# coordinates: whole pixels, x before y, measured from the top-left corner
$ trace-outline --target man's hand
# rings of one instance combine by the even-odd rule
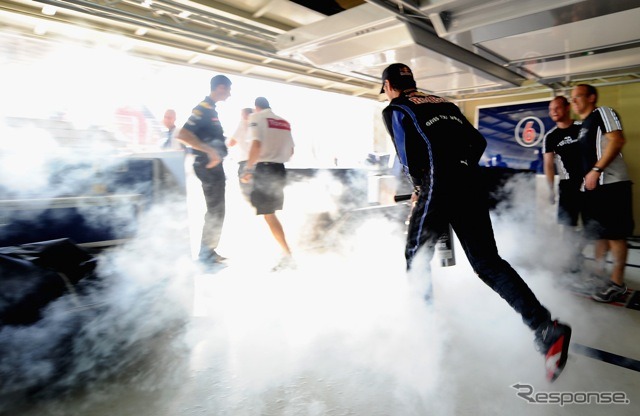
[[[253,173],[254,171],[253,167],[249,167],[245,166],[244,170],[241,173],[240,178],[240,182],[245,184],[250,183],[253,177]]]
[[[206,151],[209,160],[208,164],[206,166],[207,169],[213,168],[222,162],[222,160],[214,149],[211,149]]]
[[[599,172],[592,170],[586,174],[585,179],[585,189],[588,190],[593,190],[597,187],[600,175],[600,172]]]

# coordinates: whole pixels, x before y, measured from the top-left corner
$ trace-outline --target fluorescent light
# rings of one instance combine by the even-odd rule
[[[42,9],[41,11],[44,15],[51,16],[55,15],[56,11],[56,9],[54,6],[50,5],[45,5]]]
[[[48,30],[46,25],[42,24],[39,24],[35,26],[33,30],[34,34],[39,35],[41,36],[46,34]]]
[[[135,35],[140,36],[144,36],[147,32],[148,30],[145,28],[139,28],[135,31]]]

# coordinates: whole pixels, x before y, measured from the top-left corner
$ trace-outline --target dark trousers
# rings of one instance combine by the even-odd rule
[[[447,231],[450,223],[474,271],[482,280],[505,300],[522,318],[526,325],[535,330],[541,324],[550,320],[550,312],[543,307],[528,286],[508,262],[500,257],[496,244],[491,222],[488,205],[488,195],[477,168],[472,168],[461,165],[454,173],[449,172],[440,184],[437,175],[431,183],[427,178],[422,185],[422,190],[418,201],[412,212],[410,220],[405,254],[409,268],[418,249],[422,248],[426,249],[429,262],[433,258],[435,244],[439,236]]]
[[[214,168],[205,168],[206,162],[196,159],[193,166],[196,175],[201,182],[207,209],[205,214],[201,240],[200,256],[205,256],[217,248],[221,235],[225,214],[225,194],[226,180],[222,162]]]
[[[564,179],[559,181],[558,190],[559,190],[558,209],[558,223],[560,224],[574,227],[578,225],[579,218],[583,210],[583,205],[584,193],[580,191],[582,180],[577,181],[573,180]]]

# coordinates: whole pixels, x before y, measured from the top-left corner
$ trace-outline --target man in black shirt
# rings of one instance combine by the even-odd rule
[[[596,266],[600,273],[604,273],[607,256],[610,251],[613,263],[608,282],[592,294],[593,299],[602,302],[613,302],[625,294],[628,289],[624,281],[624,275],[628,253],[627,239],[632,235],[634,228],[632,204],[632,183],[622,151],[626,141],[620,117],[616,111],[609,107],[597,105],[598,93],[596,88],[588,84],[578,84],[572,90],[571,95],[572,109],[582,120],[582,127],[578,138],[581,144],[584,182],[584,213],[585,233],[588,238],[594,240]]]
[[[531,290],[514,269],[498,254],[489,213],[486,189],[482,183],[478,163],[486,145],[486,140],[465,118],[457,106],[441,97],[425,94],[417,90],[411,69],[404,64],[396,63],[384,69],[382,90],[391,101],[383,111],[384,122],[395,146],[396,152],[416,190],[412,198],[415,202],[409,223],[405,252],[408,270],[419,249],[425,248],[428,261],[433,257],[435,243],[440,235],[446,232],[451,224],[473,269],[482,280],[510,304],[513,309],[521,315],[525,324],[535,331],[536,345],[546,357],[547,378],[551,381],[556,379],[566,363],[571,332],[571,327],[552,320],[548,310],[542,306]]]
[[[558,189],[558,223],[564,227],[563,238],[571,247],[573,251],[569,269],[574,272],[579,270],[583,246],[581,237],[575,235],[575,229],[582,211],[583,197],[580,189],[583,181],[581,147],[578,138],[582,122],[571,119],[570,112],[570,104],[565,96],[557,96],[549,103],[549,116],[557,124],[544,136],[542,149],[544,156],[544,171],[549,187],[551,204],[555,202],[555,179],[556,167],[559,178]]]
[[[212,78],[210,84],[210,94],[203,99],[193,110],[189,118],[180,131],[178,138],[187,145],[192,147],[195,158],[193,166],[196,175],[201,182],[207,208],[204,223],[199,254],[199,260],[208,266],[226,260],[216,252],[220,238],[225,215],[225,193],[226,179],[222,162],[227,153],[224,134],[216,109],[216,102],[226,100],[231,94],[231,81],[225,75],[217,75]]]

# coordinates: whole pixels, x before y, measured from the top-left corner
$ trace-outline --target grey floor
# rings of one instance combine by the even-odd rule
[[[118,361],[127,362],[127,351],[136,350],[137,359],[105,379],[87,376],[102,369],[95,368],[95,351],[109,339],[94,344],[71,381],[86,387],[38,397],[19,406],[4,402],[0,410],[9,415],[173,416],[192,415],[356,415],[361,416],[460,415],[639,415],[640,385],[638,335],[640,311],[618,304],[601,304],[565,288],[579,277],[564,272],[566,248],[552,225],[518,220],[498,214],[493,222],[500,252],[519,272],[553,316],[573,325],[572,347],[566,369],[555,383],[545,381],[543,357],[533,349],[533,335],[506,303],[475,277],[457,245],[455,267],[433,267],[434,303],[429,307],[421,297],[427,282],[424,274],[408,275],[404,272],[403,237],[399,224],[375,216],[353,227],[320,230],[322,245],[310,244],[310,232],[296,233],[313,214],[292,215],[303,210],[292,201],[281,216],[299,265],[296,270],[273,273],[269,270],[278,260],[279,252],[261,219],[254,216],[244,201],[231,202],[220,252],[228,256],[227,266],[212,273],[194,268],[190,260],[169,249],[181,224],[149,221],[149,240],[127,246],[108,261],[117,269],[135,263],[107,301],[117,303],[119,314],[99,323],[122,334],[133,331],[138,335]],[[640,290],[640,242],[632,242],[626,275],[628,287]],[[198,230],[199,204],[189,199],[192,227]],[[152,292],[158,276],[171,276],[161,292]],[[591,267],[591,247],[585,247],[585,276]],[[152,265],[144,262],[154,252]],[[610,403],[613,396],[622,403]]]

